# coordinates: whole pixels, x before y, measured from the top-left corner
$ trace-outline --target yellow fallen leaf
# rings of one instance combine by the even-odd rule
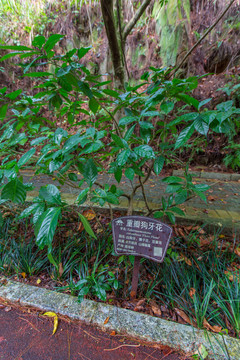
[[[104,325],[108,323],[109,319],[109,317],[107,317],[104,322]]]
[[[58,316],[54,317],[54,326],[53,333],[51,334],[55,334],[56,330],[57,332],[58,322],[58,317],[56,317]]]
[[[47,312],[43,314],[43,316],[54,317],[54,325],[53,332],[52,334],[54,335],[57,329],[58,325],[58,315],[57,317],[56,313],[52,312]]]
[[[93,210],[89,209],[91,210],[87,210],[83,211],[82,215],[84,215],[89,221],[95,218],[96,216],[96,214]]]
[[[41,279],[37,279],[36,283],[39,284],[41,283]]]
[[[26,278],[26,274],[27,273],[23,272],[21,274],[24,280]]]

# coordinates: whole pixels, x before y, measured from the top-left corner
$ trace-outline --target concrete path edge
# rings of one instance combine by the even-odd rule
[[[115,331],[119,334],[124,334],[137,339],[153,343],[158,343],[188,354],[193,354],[202,345],[206,348],[209,354],[209,359],[220,360],[239,360],[240,352],[240,340],[224,335],[214,334],[204,330],[198,330],[190,326],[181,324],[144,314],[106,304],[96,302],[89,300],[85,300],[79,304],[76,297],[42,288],[25,284],[10,280],[0,275],[0,298],[12,302],[16,302],[21,305],[34,307],[44,311],[52,311],[61,315],[67,316],[72,319],[81,321],[98,327],[104,330]],[[109,320],[105,325],[104,322],[109,316]]]

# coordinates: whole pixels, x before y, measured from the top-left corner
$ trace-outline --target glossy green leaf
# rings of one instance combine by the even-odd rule
[[[31,146],[39,145],[41,143],[47,139],[49,138],[45,136],[43,136],[35,139],[34,139],[30,142]]]
[[[162,109],[163,113],[167,115],[169,113],[174,109],[174,103],[172,102],[162,102],[161,107],[161,111]]]
[[[84,189],[79,193],[79,194],[76,201],[81,205],[82,204],[86,201],[88,192],[89,192],[90,188],[88,187]]]
[[[59,218],[61,212],[61,208],[52,207],[47,210],[44,213],[41,218],[41,223],[38,230],[36,240],[37,245],[38,245],[42,250],[44,246],[51,246],[52,242],[58,222],[58,218]]]
[[[117,135],[115,134],[113,134],[111,135],[113,140],[115,144],[121,148],[124,148],[128,146],[126,141],[122,139]]]
[[[44,45],[46,40],[44,36],[40,35],[37,36],[33,39],[32,44],[33,46],[38,48],[41,49],[43,45]]]
[[[210,186],[206,184],[198,184],[194,185],[194,188],[199,191],[206,191],[210,189]]]
[[[189,126],[182,131],[177,139],[176,143],[175,144],[175,149],[179,149],[178,148],[183,146],[190,138],[194,132],[194,126],[193,124]]]
[[[96,180],[98,175],[98,171],[97,167],[94,162],[93,159],[88,159],[84,166],[82,173],[82,174],[84,177],[89,186],[92,186]]]
[[[134,149],[134,153],[136,153],[139,157],[148,158],[146,159],[151,159],[155,158],[155,155],[153,149],[148,145],[141,145],[135,148]]]
[[[1,195],[1,198],[4,199],[10,200],[15,203],[24,203],[26,198],[26,190],[24,185],[17,177],[9,182],[3,187]]]
[[[207,203],[207,199],[205,194],[203,193],[205,192],[199,191],[194,189],[194,193],[200,197],[205,203]]]
[[[88,47],[83,47],[79,49],[78,48],[77,55],[78,53],[78,58],[80,59],[87,54],[92,47],[92,46]]]
[[[172,224],[175,224],[176,220],[176,219],[173,213],[167,211],[166,214],[167,215],[169,219]]]
[[[184,203],[187,199],[188,198],[188,194],[186,190],[183,190],[181,191],[175,195],[175,202],[177,205],[180,204]]]
[[[57,170],[63,165],[63,161],[52,160],[49,164],[49,169],[50,173],[52,173]]]
[[[58,189],[55,185],[51,184],[47,184],[49,185],[43,186],[41,187],[39,191],[39,197],[44,200],[49,204],[54,205],[62,205],[61,197],[60,193]]]
[[[117,162],[118,166],[120,166],[120,167],[126,164],[126,162],[127,162],[131,152],[129,149],[124,149],[123,151],[118,154],[116,162]]]
[[[89,101],[89,107],[91,111],[95,114],[96,114],[96,111],[97,113],[99,107],[99,103],[97,101],[93,96]]]
[[[120,183],[122,176],[122,171],[121,167],[117,167],[114,173],[115,178],[118,183]]]
[[[207,98],[209,99],[206,99],[200,102],[198,108],[198,110],[203,106],[205,105],[213,99],[211,98]]]
[[[138,120],[138,118],[136,117],[131,116],[127,116],[122,118],[119,120],[119,126],[123,126],[128,125],[133,122]]]
[[[28,77],[48,77],[53,75],[53,74],[48,72],[44,72],[38,71],[40,72],[31,72],[23,75],[23,76]]]
[[[34,49],[25,46],[19,45],[10,46],[8,45],[0,45],[0,49],[5,50],[10,50],[25,51],[31,51]]]
[[[47,54],[51,51],[58,42],[64,38],[64,35],[56,34],[54,34],[50,36],[43,47]]]
[[[19,219],[25,218],[33,214],[38,207],[39,205],[38,203],[34,203],[22,211],[20,215],[19,214]]]
[[[97,239],[97,238],[92,229],[87,219],[86,218],[86,217],[79,213],[79,216],[82,223],[84,227],[84,228],[89,235],[96,239]]]
[[[38,204],[37,202],[37,207],[36,207],[34,212],[33,213],[33,224],[35,225],[39,219],[43,214],[45,211],[45,204],[40,202]]]
[[[59,128],[55,131],[54,136],[54,140],[55,144],[60,145],[63,138],[67,137],[68,135],[67,131],[61,128]]]
[[[74,150],[76,146],[80,143],[81,139],[79,135],[77,134],[76,134],[72,136],[68,139],[66,141],[64,144],[63,149],[63,154]]]
[[[163,168],[165,159],[162,155],[158,157],[157,157],[154,162],[154,171],[156,175],[159,175],[161,172]]]
[[[6,97],[12,100],[14,100],[22,93],[22,89],[17,89],[19,90],[16,90],[6,95]],[[24,111],[22,114],[24,115]]]
[[[6,116],[8,107],[8,104],[5,104],[1,106],[0,109],[0,121],[4,120]]]
[[[207,134],[209,130],[209,126],[206,122],[205,123],[201,117],[198,117],[194,122],[193,124],[196,131],[197,131],[201,134],[207,136]]]
[[[185,216],[185,214],[183,210],[177,207],[173,207],[172,206],[171,211],[181,216]]]
[[[164,212],[162,211],[157,211],[155,212],[154,213],[154,218],[162,218],[164,216]]]
[[[110,89],[104,89],[103,92],[104,93],[113,97],[118,98],[119,96],[118,92]]]
[[[31,149],[24,154],[19,160],[17,164],[19,168],[20,167],[24,165],[31,159],[34,154],[35,154],[36,150],[37,149],[33,148]]]
[[[135,173],[133,169],[131,168],[127,168],[125,171],[125,175],[128,179],[132,181],[134,179]]]
[[[197,109],[199,108],[199,104],[198,100],[186,94],[182,94],[184,93],[180,94],[177,94],[177,97],[181,100],[188,104],[193,106]]]
[[[74,173],[70,173],[69,172],[68,177],[70,180],[75,182],[78,181],[78,176]]]
[[[153,129],[154,127],[152,123],[144,121],[139,121],[140,128],[145,129]]]
[[[88,84],[82,81],[78,81],[78,86],[81,92],[82,91],[90,100],[93,96],[92,92]]]
[[[21,54],[23,53],[18,51],[16,52],[11,52],[6,54],[0,58],[1,63],[3,61],[4,61],[8,59],[16,56]]]

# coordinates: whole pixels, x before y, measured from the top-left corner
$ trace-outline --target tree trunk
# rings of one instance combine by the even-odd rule
[[[123,62],[123,58],[120,44],[119,43],[117,33],[117,29],[114,18],[113,7],[113,0],[101,0],[101,6],[103,18],[107,36],[113,64],[115,81],[115,86],[120,89],[124,91],[124,84],[125,76]]]

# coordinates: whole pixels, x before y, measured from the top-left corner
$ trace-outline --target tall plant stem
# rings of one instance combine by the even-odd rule
[[[169,78],[175,74],[181,67],[189,56],[202,41],[213,29],[223,17],[235,1],[236,0],[231,0],[227,7],[224,10],[213,24],[213,25],[209,27],[209,28],[206,32],[193,46],[188,52],[180,63],[173,71],[173,72],[168,74],[167,78]]]
[[[123,40],[125,44],[125,42],[127,37],[133,28],[144,12],[148,6],[150,4],[151,0],[144,0],[139,8],[136,12],[135,14],[132,18],[128,23],[124,29],[123,34]]]

